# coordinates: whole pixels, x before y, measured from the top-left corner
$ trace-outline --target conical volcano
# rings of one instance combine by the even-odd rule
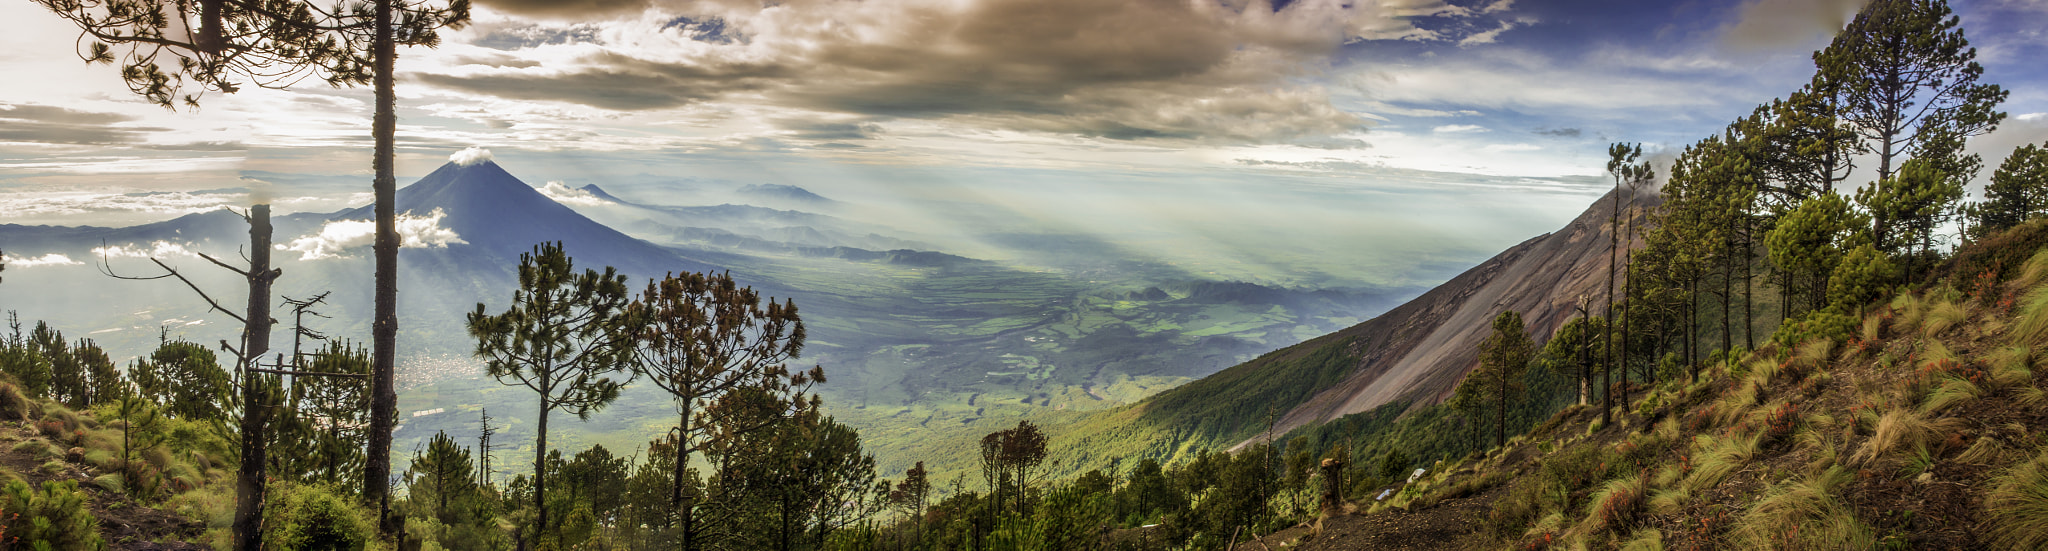
[[[590,219],[540,193],[489,159],[469,164],[448,163],[396,193],[396,211],[423,217],[438,209],[445,214],[439,225],[454,232],[484,257],[515,262],[519,254],[531,251],[538,243],[559,241],[580,267],[614,266],[627,273],[642,276],[657,276],[669,272],[711,270],[707,265],[681,258],[673,252],[629,236]],[[372,207],[366,206],[341,213],[337,218],[367,219],[373,216]]]

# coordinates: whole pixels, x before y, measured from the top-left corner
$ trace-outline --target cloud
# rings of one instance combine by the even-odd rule
[[[248,197],[245,193],[215,190],[216,191],[115,193],[66,191],[54,192],[0,192],[0,212],[25,218],[116,213],[126,213],[160,215],[179,215],[213,211],[225,206],[244,203]]]
[[[1485,132],[1490,131],[1486,128],[1478,125],[1446,125],[1434,127],[1432,131],[1436,133],[1472,133]]]
[[[120,245],[112,245],[97,247],[91,250],[94,255],[108,259],[123,258],[149,258],[198,257],[195,253],[191,252],[185,245],[162,240],[157,240],[147,247],[141,247],[134,244]]]
[[[870,122],[827,122],[796,119],[782,119],[774,122],[778,127],[791,132],[793,137],[810,140],[824,141],[872,139],[883,131],[880,125]]]
[[[480,147],[472,146],[450,155],[449,161],[460,166],[472,166],[484,162],[492,160],[493,156],[490,150]]]
[[[549,198],[559,203],[590,206],[611,204],[611,201],[600,198],[587,191],[568,187],[562,181],[548,181],[538,191]]]
[[[1483,147],[1481,150],[1495,152],[1521,152],[1541,150],[1543,148],[1537,145],[1517,143],[1518,144],[1490,144]]]
[[[1494,43],[1502,33],[1514,29],[1517,25],[1517,21],[1502,21],[1500,27],[1470,35],[1458,41],[1458,45],[1462,47],[1469,47],[1475,45]]]
[[[649,6],[649,0],[479,0],[479,5],[512,13],[533,16],[579,19],[614,15],[644,9]]]
[[[27,268],[45,266],[76,265],[83,264],[73,260],[64,254],[51,253],[38,257],[26,257],[20,258],[6,257],[5,264],[10,267]]]
[[[162,128],[114,126],[134,121],[135,117],[114,113],[84,111],[45,105],[0,103],[0,142],[16,142],[85,145],[128,144],[142,141],[145,133],[167,130]]]
[[[1552,137],[1565,138],[1577,138],[1583,136],[1583,130],[1579,128],[1556,128],[1552,129],[1540,129],[1532,131],[1534,134]]]
[[[707,103],[764,105],[829,120],[844,118],[946,120],[984,129],[1041,132],[1123,140],[1274,142],[1315,138],[1359,129],[1365,120],[1329,104],[1328,94],[1314,81],[1344,44],[1365,40],[1458,40],[1471,33],[1420,29],[1418,18],[1472,19],[1501,2],[1473,10],[1437,0],[1301,0],[1280,5],[1244,0],[1213,2],[1142,0],[798,0],[770,4],[723,0],[673,0],[632,21],[606,25],[585,41],[535,45],[507,53],[547,62],[528,67],[473,63],[414,73],[417,82],[444,89],[525,101],[556,101],[618,111],[677,109]],[[821,141],[866,137],[870,128],[817,129],[840,137],[796,136]],[[523,30],[536,38],[572,28]]]
[[[1842,29],[1846,24],[1869,0],[1751,0],[1742,6],[1736,20],[1722,36],[1722,43],[1733,50],[1769,50],[1801,46],[1820,38],[1831,37]]]
[[[319,232],[294,239],[288,244],[275,245],[277,249],[300,252],[302,261],[336,258],[347,258],[347,250],[369,246],[374,243],[375,223],[369,220],[336,220],[325,223]],[[400,236],[402,248],[443,248],[451,244],[467,244],[452,230],[438,226],[446,213],[438,208],[423,217],[408,213],[399,215],[396,226]]]

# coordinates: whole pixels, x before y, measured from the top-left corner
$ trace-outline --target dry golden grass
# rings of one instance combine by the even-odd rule
[[[1800,481],[1777,485],[1767,490],[1763,499],[1741,517],[1731,534],[1738,549],[1869,549],[1876,541],[1874,530],[1856,518],[1852,509],[1835,497],[1835,493],[1854,479],[1854,473],[1846,469],[1834,467]]]
[[[1969,313],[1965,307],[1954,302],[1948,301],[1942,301],[1928,308],[1921,322],[1922,334],[1931,337],[1944,333],[1967,318]]]
[[[2040,285],[2044,282],[2048,282],[2048,248],[2033,255],[2023,266],[2019,274],[2009,283],[2014,289],[2025,290],[2031,289]]]
[[[1949,432],[1962,425],[1959,420],[1951,418],[1932,421],[1919,412],[1905,408],[1893,408],[1877,420],[1871,435],[1850,458],[1850,464],[1866,465],[1873,461],[1886,457],[1896,451],[1923,448],[1934,435]]]
[[[2048,549],[2048,453],[2042,453],[2005,471],[1993,480],[1993,489],[1986,495],[1984,529],[1995,547],[2009,549]]]
[[[1941,382],[1928,393],[1919,410],[1922,415],[1936,415],[1950,408],[1966,404],[1983,396],[1985,392],[1981,387],[1967,380],[1953,377],[1943,377]]]

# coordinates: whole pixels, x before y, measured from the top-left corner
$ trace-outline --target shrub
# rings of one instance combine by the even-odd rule
[[[2018,464],[1995,477],[1985,501],[1986,517],[1982,527],[1997,547],[2009,549],[2039,549],[2048,546],[2048,451],[2029,460]]]
[[[377,528],[369,513],[338,492],[318,484],[277,484],[270,489],[264,543],[266,548],[306,550],[359,550],[375,544]]]
[[[1785,323],[1773,337],[1773,341],[1784,347],[1819,339],[1826,339],[1832,341],[1849,339],[1856,332],[1859,322],[1857,318],[1831,311],[1811,311],[1793,321]]]
[[[8,511],[5,534],[13,541],[24,544],[31,549],[97,550],[106,548],[98,532],[98,520],[89,512],[87,496],[79,490],[75,481],[46,481],[39,490],[32,490],[27,483],[17,480],[9,483],[0,493],[0,510]]]

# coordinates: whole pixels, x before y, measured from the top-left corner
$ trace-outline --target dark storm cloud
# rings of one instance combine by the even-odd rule
[[[428,73],[416,75],[414,79],[426,84],[513,99],[562,101],[621,111],[634,111],[676,107],[712,98],[730,92],[761,89],[770,82],[793,74],[793,68],[775,65],[742,63],[726,65],[663,64],[612,53],[603,53],[583,59],[584,69],[564,74],[498,73],[463,76]]]
[[[984,0],[960,2],[794,0],[769,6],[726,0],[674,0],[662,5],[686,16],[641,22],[655,37],[636,44],[603,44],[602,53],[586,53],[572,63],[550,63],[555,70],[484,70],[420,75],[420,83],[512,99],[560,101],[622,111],[652,110],[734,99],[802,110],[877,118],[946,119],[997,129],[1042,131],[1123,140],[1191,140],[1274,142],[1323,137],[1360,129],[1366,122],[1332,106],[1321,87],[1300,83],[1326,69],[1327,57],[1348,42],[1364,39],[1458,39],[1409,25],[1411,17],[1469,17],[1478,12],[1436,0],[1393,0],[1348,3],[1335,0],[1303,0],[1281,4],[1155,0]],[[495,31],[478,44],[494,47],[546,44],[572,29],[534,28],[510,42]]]
[[[609,16],[640,11],[651,4],[646,0],[479,0],[476,4],[501,11],[522,15],[566,19],[582,19]]]
[[[1766,50],[1795,46],[1801,46],[1820,38],[1831,37],[1842,29],[1846,24],[1869,0],[1749,0],[1741,9],[1738,18],[1723,37],[1723,43],[1732,48]]]
[[[782,119],[774,122],[777,127],[794,133],[794,137],[810,140],[823,141],[838,141],[871,139],[882,132],[882,127],[871,122],[827,122],[792,119]]]
[[[116,124],[134,121],[135,117],[123,114],[85,111],[45,105],[0,103],[0,142],[30,142],[37,143],[106,145],[136,143],[143,140],[144,134],[168,130],[164,128],[112,126]]]

